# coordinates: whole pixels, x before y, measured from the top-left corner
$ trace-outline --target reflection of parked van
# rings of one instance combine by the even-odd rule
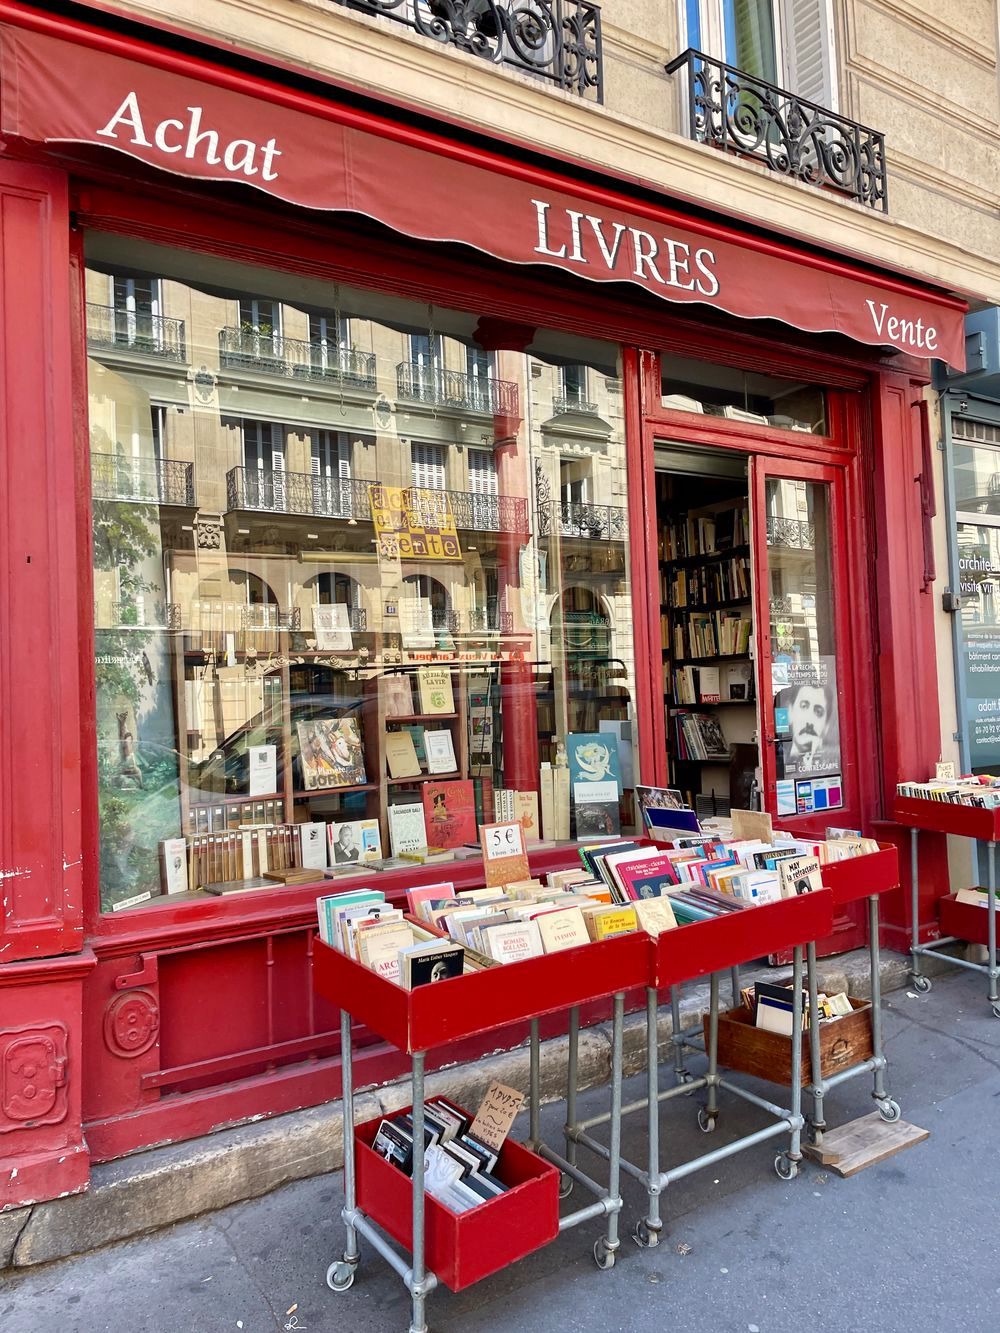
[[[304,785],[299,760],[298,723],[319,719],[355,718],[364,734],[362,714],[365,701],[357,692],[357,684],[347,681],[344,673],[318,666],[295,666],[290,675],[289,716],[291,754],[294,767],[294,787],[301,791]],[[249,748],[268,744],[277,746],[280,768],[285,721],[279,704],[256,715],[231,733],[201,765],[190,765],[190,784],[205,791],[229,795],[249,794]],[[347,685],[352,691],[349,696],[342,692]]]

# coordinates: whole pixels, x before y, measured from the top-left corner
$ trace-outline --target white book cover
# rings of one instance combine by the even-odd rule
[[[329,824],[327,829],[330,866],[381,860],[382,853],[379,822],[375,818]]]
[[[187,861],[187,844],[185,839],[182,837],[164,840],[162,846],[165,892],[169,894],[188,891]]]
[[[427,846],[427,833],[422,802],[411,802],[387,807],[391,853],[394,858],[402,853],[417,850]]]
[[[457,766],[451,731],[447,729],[435,730],[424,729],[424,741],[428,772],[434,774],[454,773]]]
[[[327,867],[327,827],[325,822],[309,822],[298,825],[301,844],[301,863],[303,867],[321,869]]]
[[[348,605],[337,603],[325,605],[315,605],[312,609],[313,629],[317,649],[324,651],[349,651],[353,648]]]
[[[481,932],[486,952],[500,963],[507,964],[542,955],[543,949],[540,935],[536,922],[530,921],[514,922],[483,928]]]
[[[249,770],[249,796],[253,797],[274,794],[277,789],[277,747],[273,745],[248,746]]]

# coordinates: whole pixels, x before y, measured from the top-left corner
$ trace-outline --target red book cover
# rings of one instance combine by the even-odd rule
[[[475,808],[474,786],[471,780],[454,780],[437,783],[425,783],[422,791],[428,847],[454,848],[478,842]]]
[[[639,887],[643,882],[664,880],[668,884],[676,884],[679,878],[675,867],[668,856],[655,856],[642,861],[629,864],[622,864],[616,867],[616,873],[622,884],[629,899],[636,900],[649,895],[640,892]]]

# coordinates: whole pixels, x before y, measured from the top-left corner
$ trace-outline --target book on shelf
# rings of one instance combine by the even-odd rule
[[[407,730],[386,732],[384,743],[386,760],[390,776],[394,779],[402,779],[419,776],[422,772],[412,734]]]
[[[277,745],[269,744],[267,745],[248,746],[247,753],[249,772],[249,795],[253,797],[270,795],[277,790]]]
[[[421,666],[417,671],[421,714],[447,714],[455,711],[455,705],[452,684],[451,669],[447,667]]]
[[[675,713],[673,718],[676,744],[676,758],[680,760],[688,759],[711,760],[728,763],[730,756],[730,751],[719,719],[712,714],[695,712]]]
[[[387,811],[391,853],[393,857],[400,857],[403,853],[413,851],[427,846],[427,835],[422,802],[408,802],[388,806]]]
[[[308,791],[365,785],[367,779],[359,724],[356,718],[343,717],[338,719],[322,718],[296,722],[297,729],[303,788]]]
[[[421,723],[402,723],[399,734],[404,733],[409,734],[412,741],[418,764],[422,771],[426,768],[425,728]]]
[[[453,781],[428,782],[423,785],[422,796],[429,848],[455,849],[477,841],[474,788],[470,779],[458,779]]]
[[[567,753],[569,761],[569,777],[577,836],[612,835],[620,832],[619,799],[621,790],[620,771],[617,741],[610,733],[571,733],[567,734]]]
[[[412,688],[409,674],[402,672],[386,675],[382,683],[386,717],[403,717],[412,716],[414,712]]]
[[[380,830],[378,818],[329,823],[328,830],[329,863],[335,865],[370,862],[382,859]]]
[[[436,731],[428,728],[424,732],[424,740],[428,774],[443,774],[454,773],[457,767],[457,761],[451,732],[447,727]]]
[[[541,837],[539,821],[539,800],[538,793],[534,791],[516,791],[516,799],[517,819],[520,821],[526,841],[538,841]]]

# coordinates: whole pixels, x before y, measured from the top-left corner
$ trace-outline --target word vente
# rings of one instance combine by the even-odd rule
[[[260,175],[263,180],[272,181],[278,179],[278,172],[273,170],[275,159],[282,155],[273,137],[261,145],[246,139],[234,139],[227,144],[220,155],[220,140],[218,130],[201,128],[203,108],[197,106],[184,108],[189,114],[189,119],[165,118],[152,126],[152,138],[148,137],[136,93],[131,91],[104,127],[96,131],[97,135],[119,141],[119,129],[132,131],[131,140],[125,133],[124,140],[135,146],[157,149],[166,154],[182,153],[185,158],[193,160],[201,156],[208,165],[223,165],[227,171],[249,177]],[[260,166],[256,165],[259,154]]]

